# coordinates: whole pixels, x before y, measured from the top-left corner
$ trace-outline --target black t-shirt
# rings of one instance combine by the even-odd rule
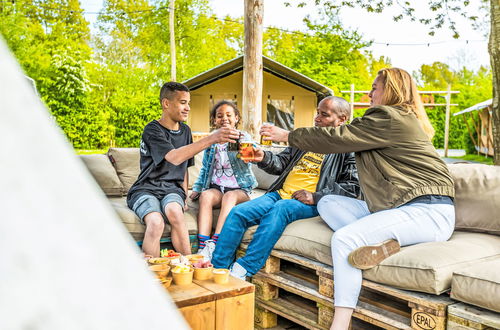
[[[146,193],[154,196],[160,200],[170,193],[176,193],[185,199],[185,192],[182,186],[187,167],[194,165],[194,157],[177,166],[165,160],[165,155],[172,150],[192,143],[192,135],[189,126],[183,123],[179,123],[180,126],[178,131],[170,130],[163,127],[156,119],[145,126],[140,145],[140,165],[141,171],[137,180],[129,190],[127,198],[127,202],[130,208],[140,196]]]

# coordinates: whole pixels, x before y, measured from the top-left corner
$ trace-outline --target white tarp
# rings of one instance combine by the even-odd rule
[[[454,114],[454,116],[461,115],[461,114],[473,111],[480,110],[484,108],[488,107],[492,105],[492,100],[494,99],[491,99],[484,101],[470,107]]]
[[[22,73],[18,64],[0,38],[0,242],[0,329],[44,329],[51,330],[90,329],[121,330],[188,329],[187,325],[164,289],[154,282],[141,257],[139,249],[124,228],[91,176],[80,161],[58,127],[54,123]]]

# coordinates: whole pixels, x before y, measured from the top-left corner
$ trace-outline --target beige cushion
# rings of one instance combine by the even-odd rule
[[[269,174],[267,173],[256,165],[252,165],[252,170],[255,176],[258,183],[258,187],[259,189],[268,190],[271,185],[278,177],[279,176]]]
[[[192,215],[197,215],[199,211],[199,200],[193,201],[189,198],[187,200],[190,213],[194,214]],[[213,218],[212,228],[215,229],[216,226],[218,221],[218,217],[220,213],[220,208],[216,206],[213,210],[212,214]],[[265,194],[265,191],[261,189],[254,189],[250,195],[250,199],[254,199],[259,197]],[[190,190],[189,195],[192,194]]]
[[[452,298],[463,302],[482,307],[498,312],[500,312],[500,254],[490,259],[480,261],[464,269],[456,271],[452,277],[451,296]]]
[[[330,246],[331,237],[333,232],[320,217],[315,217],[306,219],[298,220],[288,225],[280,238],[274,248],[280,250],[300,255],[331,265],[332,261]],[[248,243],[250,242],[258,226],[253,226],[248,229],[243,238],[243,242]]]
[[[195,183],[199,175],[202,165],[203,156],[204,152],[203,151],[195,155],[195,165],[188,168],[188,188],[191,189],[193,184]]]
[[[461,232],[455,232],[449,241],[418,244],[402,248],[400,252],[383,261],[380,265],[363,273],[363,277],[373,281],[390,285],[399,288],[424,292],[435,294],[439,294],[449,289],[453,272],[476,262],[480,259],[485,259],[500,254],[500,237],[481,233]],[[282,236],[275,245],[275,249],[297,254],[327,264],[332,265],[330,245],[333,232],[319,217],[299,220],[287,226]],[[243,241],[248,243],[252,238],[257,226],[253,226],[245,233]]]
[[[485,165],[479,164],[452,164],[448,166],[455,182],[456,196],[455,200],[456,212],[456,223],[455,228],[458,230],[484,232],[500,235],[500,166]]]
[[[103,191],[107,196],[122,196],[124,189],[123,185],[117,175],[115,170],[110,161],[107,155],[103,154],[92,154],[88,155],[80,155],[80,159],[84,162],[87,168]]]
[[[116,197],[108,199],[112,206],[132,236],[136,241],[142,241],[144,237],[145,226],[140,223],[139,219],[135,213],[130,209],[128,207],[126,203],[126,197]],[[194,235],[197,234],[197,229],[196,214],[192,210],[188,210],[185,214],[185,221],[190,235]],[[170,237],[171,229],[170,225],[166,224],[162,238]]]
[[[124,193],[126,194],[130,188],[136,181],[140,173],[140,154],[138,148],[111,148],[108,150],[108,154],[116,170],[117,174],[125,189]]]
[[[500,237],[481,233],[461,232],[455,232],[449,241],[426,243],[405,247],[398,253],[386,259],[378,266],[363,273],[364,278],[403,289],[439,294],[451,288],[451,280],[453,272],[464,268],[482,259],[487,259],[500,253]]]

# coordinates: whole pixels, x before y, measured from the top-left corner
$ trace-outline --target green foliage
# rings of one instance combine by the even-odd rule
[[[469,161],[476,162],[488,165],[494,165],[493,158],[487,157],[480,154],[466,154],[465,156],[459,157],[449,157],[451,158],[460,159],[465,161]]]
[[[464,115],[454,116],[452,114],[484,101],[492,97],[492,74],[490,70],[482,67],[476,72],[463,68],[459,71],[453,71],[445,64],[436,62],[431,65],[423,65],[416,75],[417,80],[422,83],[422,90],[446,90],[449,83],[452,89],[461,92],[458,94],[452,94],[451,103],[455,103],[459,105],[451,108],[449,139],[449,148],[453,148],[466,149],[467,152],[474,152],[473,144],[464,121]],[[436,147],[444,147],[445,117],[445,107],[434,107],[432,108],[427,108],[427,112],[436,132],[433,142]],[[446,101],[443,94],[436,94],[432,96],[435,103],[445,103]],[[473,131],[473,123],[469,120],[469,125]],[[429,100],[423,99],[430,103],[433,99]],[[471,114],[477,116],[477,114]]]
[[[158,102],[158,93],[161,85],[170,78],[170,50],[168,16],[169,0],[106,0],[97,22],[98,34],[91,36],[78,0],[35,0],[31,1],[0,2],[0,32],[21,64],[27,75],[35,79],[42,98],[74,147],[81,149],[104,149],[110,146],[132,147],[138,145],[143,128],[148,122],[159,117],[161,111]],[[378,70],[391,64],[383,57],[377,59],[363,49],[368,45],[358,33],[345,30],[337,19],[336,4],[348,5],[342,1],[318,1],[326,4],[317,22],[306,18],[307,32],[287,31],[271,28],[264,32],[264,55],[269,57],[333,89],[338,96],[353,83],[357,90],[368,90]],[[176,0],[175,33],[177,52],[177,80],[182,81],[242,54],[243,46],[243,18],[218,19],[211,11],[208,0]],[[461,104],[454,111],[460,110],[491,97],[491,72],[483,68],[476,73],[465,69],[455,73],[442,63],[423,66],[416,77],[425,89],[444,89],[451,83],[453,89],[462,91],[451,102]],[[463,148],[471,144],[462,118],[451,116],[450,148]],[[435,144],[440,147],[443,143],[444,123],[444,108],[436,108],[428,111],[436,130]],[[352,5],[362,5],[369,11],[382,11],[388,2],[380,1],[370,4],[365,1],[357,0]],[[355,101],[367,102],[358,95]],[[355,115],[362,115],[363,110],[357,110]],[[435,95],[436,102],[444,102]]]
[[[355,32],[350,32],[342,28],[335,15],[324,13],[319,22],[306,21],[309,33],[288,32],[276,29],[268,29],[264,34],[264,55],[269,57],[323,84],[331,87],[337,95],[343,89],[348,89],[352,82],[361,88],[367,88],[371,83],[372,78],[371,71],[371,56],[363,54],[361,49],[369,45]]]

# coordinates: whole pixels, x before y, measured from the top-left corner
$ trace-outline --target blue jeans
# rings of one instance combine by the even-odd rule
[[[318,215],[317,207],[314,205],[308,205],[294,199],[289,199],[283,200],[277,192],[271,192],[253,200],[237,205],[230,212],[222,229],[213,255],[212,262],[215,268],[229,268],[235,257],[236,251],[241,241],[246,230],[253,225],[259,225],[248,248],[245,256],[235,261],[246,269],[249,276],[257,273],[264,264],[275,244],[281,236],[287,225],[297,220],[313,217]]]

